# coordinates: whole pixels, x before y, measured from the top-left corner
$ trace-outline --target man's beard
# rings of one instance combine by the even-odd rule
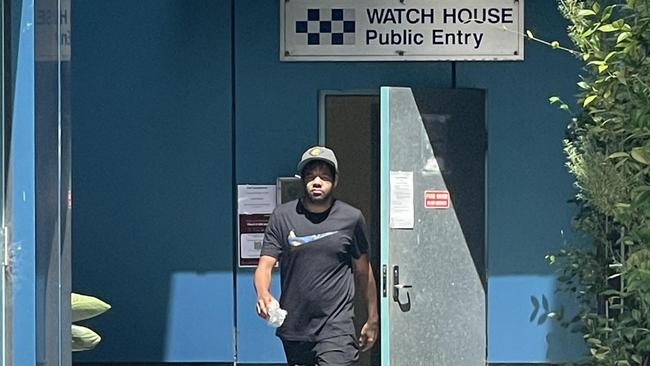
[[[326,202],[330,199],[332,193],[331,191],[326,194],[322,194],[319,196],[315,196],[310,192],[306,192],[305,197],[309,202],[316,204],[318,204]]]

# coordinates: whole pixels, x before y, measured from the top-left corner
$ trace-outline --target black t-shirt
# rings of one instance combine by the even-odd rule
[[[275,208],[265,233],[261,255],[271,256],[279,260],[281,273],[281,292],[280,304],[288,313],[283,325],[277,330],[277,335],[284,340],[299,341],[316,341],[339,335],[354,334],[353,316],[354,290],[353,260],[368,252],[368,244],[363,215],[359,210],[339,200],[335,200],[328,211],[318,214],[311,213],[304,208],[300,200],[295,200]]]

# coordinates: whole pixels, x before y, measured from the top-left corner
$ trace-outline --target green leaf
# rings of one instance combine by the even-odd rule
[[[627,39],[631,36],[631,32],[621,32],[617,38],[617,43],[621,43],[623,41]]]
[[[610,18],[611,15],[614,7],[610,5],[611,6],[607,6],[603,12],[603,14],[601,17],[601,22],[603,22]]]
[[[71,317],[73,322],[88,319],[103,313],[112,307],[103,301],[95,297],[73,293],[71,295],[71,310],[72,312]]]
[[[626,338],[630,341],[633,340],[634,336],[635,336],[636,332],[634,328],[623,328],[621,331],[621,332],[625,338]]]
[[[554,264],[556,260],[556,256],[554,255],[546,255],[545,258],[549,263],[550,264]]]
[[[530,30],[526,30],[526,36],[527,34],[528,38],[533,39],[535,38],[533,34]]]
[[[592,6],[592,11],[593,9],[594,13],[598,13],[600,10],[600,4],[597,2],[595,2]]]
[[[549,100],[550,104],[553,104],[557,102],[561,101],[559,97],[555,96],[550,96],[548,100]]]
[[[634,200],[635,205],[638,207],[644,206],[650,203],[650,191],[644,191],[636,196]]]
[[[588,37],[596,31],[597,31],[598,25],[599,23],[593,27],[582,34],[582,37],[586,38]]]
[[[637,354],[633,354],[632,356],[631,354],[631,359],[636,363],[640,365],[642,362],[642,358],[641,356]]]
[[[596,99],[597,95],[591,95],[586,97],[583,103],[583,107],[585,107],[589,105],[591,103]]]
[[[606,63],[602,60],[595,60],[590,62],[586,65],[602,65]]]
[[[91,329],[82,326],[71,324],[72,346],[72,351],[74,352],[88,350],[93,349],[101,341],[101,337]]]
[[[579,16],[588,16],[597,15],[595,14],[597,13],[592,10],[586,9],[582,9],[584,10],[580,10],[578,13]]]
[[[598,72],[601,73],[608,69],[608,65],[607,64],[603,64],[598,66]]]
[[[591,88],[590,85],[586,82],[584,81],[580,81],[582,82],[578,82],[577,85],[581,88],[587,90]]]
[[[603,296],[608,296],[617,295],[621,292],[620,291],[612,289],[608,289],[608,290],[603,291],[599,294]]]
[[[611,52],[605,57],[604,61],[606,62],[614,56],[620,52],[614,51],[613,51]]]
[[[602,351],[602,347],[601,349],[594,349],[593,347],[590,351],[594,358],[595,358],[598,360],[603,360],[608,353],[609,353],[609,349],[607,347],[605,351]]]
[[[641,352],[650,352],[650,337],[647,337],[641,341],[637,344],[637,350]]]
[[[629,156],[629,154],[625,152],[615,152],[617,153],[613,153],[608,156],[608,159],[621,158],[628,158]]]
[[[650,153],[644,149],[644,148],[638,147],[631,149],[631,157],[635,160],[646,165],[650,165]]]
[[[602,344],[602,341],[600,339],[594,338],[587,338],[586,341],[591,344],[598,345]]]
[[[612,24],[606,24],[599,27],[598,30],[602,32],[613,32],[617,30],[619,28],[615,28]]]
[[[558,41],[552,41],[551,43],[551,47],[554,49],[556,49],[560,47],[560,45]]]
[[[646,185],[642,185],[642,186],[635,187],[634,190],[636,192],[643,192],[650,191],[650,186]]]

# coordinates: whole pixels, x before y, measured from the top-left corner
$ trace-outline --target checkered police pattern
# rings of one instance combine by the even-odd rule
[[[351,45],[355,44],[355,9],[307,9],[307,20],[296,21],[296,33],[306,35],[306,44],[311,45]]]

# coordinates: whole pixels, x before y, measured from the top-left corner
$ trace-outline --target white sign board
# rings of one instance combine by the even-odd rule
[[[524,0],[293,0],[280,0],[281,31],[280,58],[285,61],[334,61],[449,60],[523,60],[524,54]]]
[[[260,256],[263,238],[265,229],[268,224],[271,214],[276,206],[276,185],[238,185],[238,236],[239,240],[238,253],[238,261],[240,267],[256,266]]]
[[[238,214],[271,214],[276,205],[276,185],[238,185]]]
[[[389,226],[392,229],[413,229],[414,225],[414,193],[413,172],[390,171],[389,184],[390,197]]]

